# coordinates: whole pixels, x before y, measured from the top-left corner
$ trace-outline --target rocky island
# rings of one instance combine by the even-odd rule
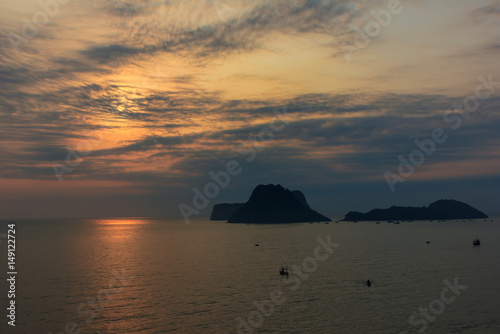
[[[218,218],[227,218],[228,223],[242,223],[265,224],[331,221],[328,217],[320,214],[310,208],[303,193],[297,190],[293,191],[286,189],[280,185],[268,184],[270,185],[258,185],[253,191],[247,203],[221,204],[215,205],[211,216],[211,220],[227,220]]]
[[[246,203],[221,203],[219,204],[215,204],[212,210],[211,217],[210,215],[210,220],[217,221],[227,221],[232,214],[238,209]]]
[[[345,215],[344,221],[368,221],[391,220],[436,220],[459,219],[473,219],[488,218],[487,215],[465,203],[454,200],[447,200],[443,199],[432,203],[427,207],[403,207],[393,206],[387,209],[374,209],[366,213],[352,211]]]

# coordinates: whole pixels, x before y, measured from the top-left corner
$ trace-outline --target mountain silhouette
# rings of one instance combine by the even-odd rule
[[[238,209],[246,203],[221,203],[219,204],[215,204],[212,211],[210,218],[210,220],[219,221],[227,221],[232,214]]]
[[[248,201],[234,212],[228,219],[228,223],[257,223],[261,224],[274,223],[289,223],[308,222],[331,221],[328,217],[324,216],[313,210],[308,205],[304,195],[298,191],[294,193],[278,184],[278,185],[268,184],[270,185],[258,185],[253,191]]]
[[[433,220],[456,219],[471,219],[488,218],[487,215],[465,203],[454,200],[443,199],[432,203],[427,207],[403,207],[393,206],[387,209],[374,209],[366,213],[352,211],[345,215],[344,221],[366,221],[389,220]]]

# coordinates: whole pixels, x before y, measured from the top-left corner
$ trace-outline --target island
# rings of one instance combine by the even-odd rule
[[[232,214],[238,209],[246,203],[221,203],[219,204],[215,204],[212,210],[211,217],[210,215],[210,220],[217,221],[227,221]]]
[[[310,207],[304,195],[301,191],[297,190],[293,190],[292,193],[301,204],[306,207],[310,209]]]
[[[280,185],[268,184],[270,185],[258,185],[253,191],[248,201],[237,208],[239,203],[224,205],[219,204],[215,205],[211,216],[218,218],[222,216],[232,209],[236,208],[227,219],[228,223],[267,224],[285,223],[318,222],[331,221],[331,219],[311,209],[305,197],[302,192],[296,190],[292,191]]]
[[[487,215],[465,203],[455,200],[447,199],[443,199],[432,203],[426,207],[405,207],[393,206],[387,209],[374,209],[366,213],[352,211],[346,214],[343,221],[368,221],[391,220],[438,220],[461,219],[475,219],[488,218]]]

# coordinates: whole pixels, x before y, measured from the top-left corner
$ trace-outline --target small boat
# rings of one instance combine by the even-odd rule
[[[377,221],[376,224],[380,224],[380,221]]]
[[[395,224],[400,224],[400,222],[398,221],[396,222],[393,223]]]
[[[279,272],[281,276],[287,276],[287,277],[289,276],[289,272],[288,267],[286,267],[282,266]]]
[[[426,241],[426,244],[429,244],[430,242],[431,241]]]
[[[338,219],[336,222],[335,220],[335,223],[339,223]]]
[[[258,242],[257,244],[256,242],[255,246],[259,246]]]
[[[475,238],[473,241],[473,246],[480,246],[480,240],[479,238]]]

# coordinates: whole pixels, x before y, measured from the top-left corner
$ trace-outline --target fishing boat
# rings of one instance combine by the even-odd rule
[[[288,267],[286,267],[282,266],[279,272],[281,276],[289,276],[289,272]]]
[[[479,238],[475,238],[473,241],[473,246],[480,246],[480,240]]]

